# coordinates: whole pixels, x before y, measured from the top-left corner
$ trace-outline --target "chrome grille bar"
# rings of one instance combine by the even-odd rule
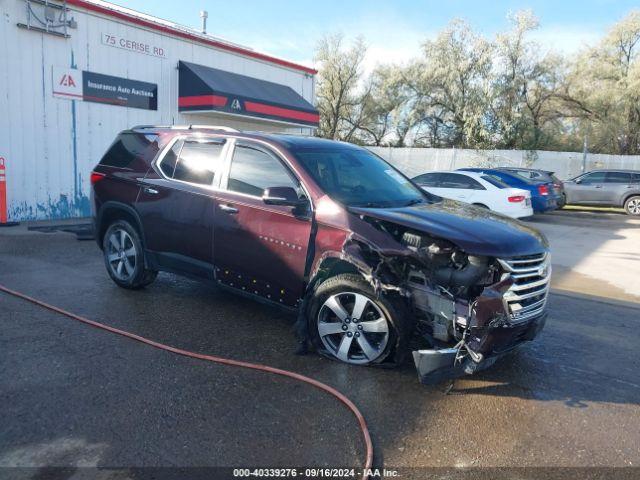
[[[547,252],[543,254],[503,259],[497,259],[505,272],[511,275],[514,281],[513,285],[504,293],[504,300],[508,308],[512,323],[517,323],[525,321],[541,314],[545,309],[550,282],[551,272],[550,256]]]

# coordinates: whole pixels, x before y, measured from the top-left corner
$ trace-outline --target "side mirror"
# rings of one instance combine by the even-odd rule
[[[578,184],[582,183],[582,179],[576,179],[572,181],[576,184]]]
[[[264,190],[262,198],[263,202],[268,205],[275,205],[297,207],[303,206],[307,203],[306,200],[301,200],[293,187],[269,187]]]

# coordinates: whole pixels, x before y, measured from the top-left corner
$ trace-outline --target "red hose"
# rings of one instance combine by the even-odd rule
[[[362,478],[366,480],[369,476],[364,473],[372,467],[373,455],[373,449],[370,434],[364,417],[352,401],[340,392],[332,387],[312,378],[293,372],[268,366],[197,353],[166,345],[138,335],[85,318],[8,288],[0,284],[0,290],[6,293],[30,302],[34,304],[67,317],[106,331],[129,338],[156,348],[184,356],[221,364],[262,371],[295,379],[309,384],[332,395],[343,403],[354,415],[358,421],[363,436],[366,449],[366,458]]]

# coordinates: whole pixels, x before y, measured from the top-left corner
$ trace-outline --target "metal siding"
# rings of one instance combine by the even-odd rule
[[[70,30],[71,38],[65,39],[18,28],[16,23],[25,21],[25,4],[23,0],[0,0],[0,61],[4,68],[0,74],[0,111],[7,112],[0,121],[0,155],[7,159],[8,214],[10,220],[60,218],[89,215],[89,174],[117,133],[136,124],[221,124],[241,129],[308,133],[309,129],[288,127],[274,123],[240,119],[219,115],[177,114],[178,85],[177,64],[180,59],[288,85],[313,104],[313,77],[302,72],[198,44],[72,7],[72,14],[78,22],[78,29]],[[158,111],[150,111],[58,98],[52,96],[52,67],[70,67],[73,62],[79,71],[86,70],[158,84]],[[103,32],[142,41],[163,47],[167,53],[167,59],[107,46],[100,42]]]

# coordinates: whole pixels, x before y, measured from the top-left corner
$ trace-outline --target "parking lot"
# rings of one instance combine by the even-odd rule
[[[352,367],[314,355],[294,356],[293,316],[190,280],[163,273],[144,291],[127,291],[117,288],[106,274],[99,250],[93,241],[78,241],[73,234],[29,231],[25,225],[0,230],[0,283],[81,315],[181,348],[290,369],[333,385],[356,403],[366,417],[374,441],[376,466],[398,469],[405,478],[420,476],[418,467],[623,467],[640,465],[640,252],[640,220],[614,213],[559,211],[529,220],[549,237],[553,254],[554,280],[547,325],[539,340],[506,357],[486,372],[456,381],[448,395],[443,385],[430,387],[419,384],[412,363],[398,370]],[[0,467],[70,468],[68,479],[77,467],[108,466],[125,470],[132,467],[287,466],[361,466],[365,454],[355,418],[333,398],[303,384],[269,375],[184,358],[88,327],[15,298],[0,293]]]

